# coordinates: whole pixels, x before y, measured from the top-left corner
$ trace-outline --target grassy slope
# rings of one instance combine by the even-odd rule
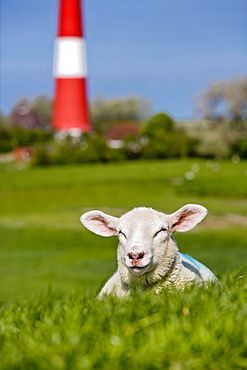
[[[183,179],[195,161],[187,161],[138,162],[92,166],[47,168],[18,171],[12,168],[2,170],[0,176],[0,281],[0,297],[4,302],[0,309],[0,361],[2,369],[138,369],[247,369],[246,355],[247,290],[246,275],[238,269],[247,264],[247,243],[246,226],[221,222],[227,214],[246,216],[247,204],[247,162],[237,164],[225,163],[221,164],[195,160],[201,169],[191,181]],[[189,233],[175,235],[181,250],[207,264],[220,278],[224,286],[200,290],[194,289],[181,293],[174,292],[157,296],[145,294],[126,302],[110,300],[98,303],[94,298],[98,288],[116,267],[116,238],[102,238],[83,229],[78,219],[85,210],[98,208],[117,216],[135,206],[150,206],[165,212],[172,212],[186,203],[201,203],[210,209],[208,220]]]
[[[247,205],[247,190],[246,161],[238,164],[225,163],[221,164],[195,160],[201,168],[192,181],[185,180],[184,175],[195,162],[191,160],[179,161],[130,162],[105,165],[45,168],[20,171],[13,169],[2,169],[0,179],[0,195],[1,199],[0,218],[0,251],[1,265],[0,276],[2,283],[0,289],[2,299],[12,299],[27,293],[37,292],[41,289],[45,290],[49,284],[69,291],[73,287],[85,286],[90,280],[90,289],[95,291],[102,282],[116,268],[115,255],[117,242],[115,238],[103,238],[88,232],[80,225],[79,217],[85,210],[98,208],[115,215],[119,215],[135,206],[150,206],[165,212],[172,212],[187,203],[201,203],[209,209],[209,227],[212,215],[220,220],[226,213],[246,215]],[[209,265],[217,274],[246,264],[246,236],[240,227],[228,225],[227,229],[206,228],[207,224],[205,220],[205,230],[203,224],[190,233],[176,235],[181,250],[192,255]]]

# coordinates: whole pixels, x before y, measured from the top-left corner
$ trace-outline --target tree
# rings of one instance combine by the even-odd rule
[[[168,133],[169,133],[173,132],[175,124],[174,120],[167,114],[165,113],[158,113],[150,118],[144,125],[141,133],[150,139],[154,139],[163,138]]]
[[[243,129],[245,123],[247,118],[247,76],[243,76],[227,81],[222,81],[216,82],[212,84],[199,96],[197,105],[197,109],[203,116],[205,118],[215,122],[229,122],[231,127],[235,129]]]
[[[168,114],[164,113],[159,113],[150,118],[144,125],[142,129],[142,133],[147,139],[146,143],[143,145],[142,152],[142,157],[150,159],[159,158],[180,157],[184,157],[190,155],[194,155],[196,144],[197,146],[197,141],[186,136],[185,132],[181,129],[177,128],[175,122]]]
[[[91,106],[91,118],[92,124],[97,132],[101,134],[105,133],[114,123],[121,123],[133,121],[137,121],[139,122],[145,119],[149,116],[151,106],[150,102],[145,99],[135,96],[129,96],[131,97],[112,99],[107,99],[103,97],[99,97],[92,101]]]
[[[0,111],[0,130],[9,129],[10,127],[10,122],[8,117],[2,113],[1,109]]]
[[[52,109],[52,103],[53,105],[52,99],[44,95],[40,95],[42,96],[38,96],[31,104],[31,108],[41,117],[45,120],[45,122],[51,123]]]
[[[52,100],[45,96],[40,96],[35,99],[36,100],[30,101],[26,98],[24,98],[17,102],[11,112],[10,117],[11,124],[15,127],[19,127],[25,129],[32,129],[30,130],[39,129],[46,129],[50,128],[51,115],[52,109]]]
[[[10,152],[12,149],[12,138],[11,133],[9,120],[7,116],[5,116],[0,110],[0,153]]]

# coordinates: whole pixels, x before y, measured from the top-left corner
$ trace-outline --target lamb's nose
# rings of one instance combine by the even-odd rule
[[[142,252],[137,254],[129,253],[128,252],[128,257],[132,260],[134,261],[141,260],[144,256],[145,255],[144,252]]]

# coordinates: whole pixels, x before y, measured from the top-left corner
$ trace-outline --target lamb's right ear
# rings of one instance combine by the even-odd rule
[[[117,230],[118,218],[108,215],[100,211],[96,210],[94,211],[90,211],[84,214],[80,217],[80,220],[85,227],[96,234],[103,236],[110,236],[117,235]]]

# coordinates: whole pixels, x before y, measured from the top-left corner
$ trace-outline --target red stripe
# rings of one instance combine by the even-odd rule
[[[72,128],[77,128],[84,132],[88,132],[92,130],[92,128],[89,122],[88,102],[87,95],[87,83],[86,79],[81,78],[75,79],[77,78],[65,79],[59,78],[55,80],[55,92],[54,96],[53,119],[53,125],[55,129],[68,131]]]
[[[58,37],[65,36],[70,37],[83,37],[83,28],[82,15],[81,11],[82,11],[81,0],[59,0],[59,9],[58,32]]]

